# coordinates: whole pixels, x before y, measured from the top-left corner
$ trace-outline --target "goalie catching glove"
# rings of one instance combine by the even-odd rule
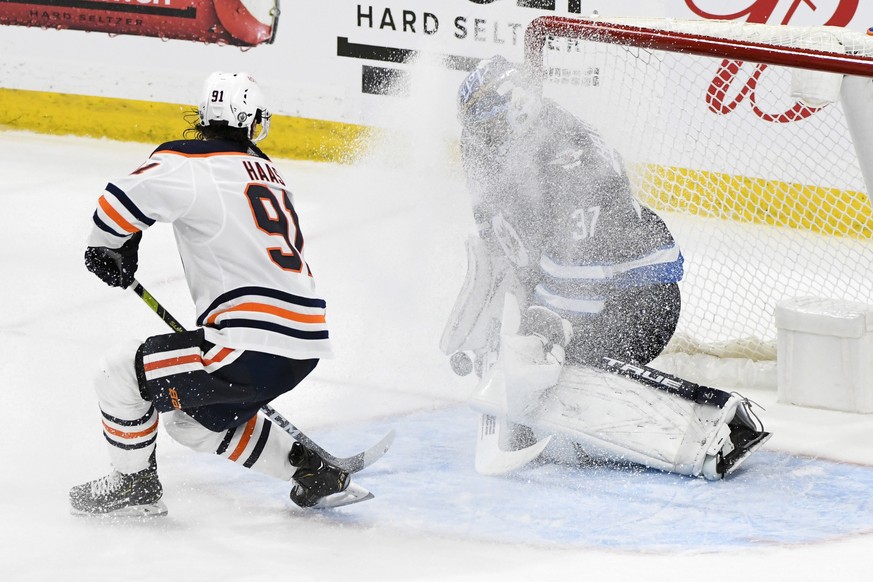
[[[84,257],[86,268],[93,273],[109,286],[127,288],[132,284],[138,265],[138,248],[143,232],[136,232],[119,248],[115,249],[104,247],[87,247]]]

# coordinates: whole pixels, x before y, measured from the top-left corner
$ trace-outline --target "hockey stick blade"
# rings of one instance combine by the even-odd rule
[[[480,420],[479,437],[477,441],[475,463],[475,468],[478,473],[485,475],[500,475],[515,471],[537,458],[551,441],[551,435],[524,449],[506,451],[500,448],[500,435],[508,429],[505,419],[482,413]]]
[[[377,443],[365,450],[350,457],[337,457],[329,453],[320,447],[303,434],[298,431],[292,434],[296,440],[299,440],[303,445],[312,450],[316,450],[323,459],[333,465],[353,474],[358,472],[368,467],[383,457],[392,445],[396,435],[395,431],[391,430]]]
[[[327,509],[340,507],[373,499],[374,495],[369,491],[363,487],[351,482],[346,490],[323,497],[311,508],[315,509]]]
[[[343,458],[331,457],[334,464],[342,468],[350,473],[356,473],[371,465],[383,457],[393,443],[396,435],[396,431],[392,430],[377,443],[366,450],[351,457]]]
[[[301,431],[290,423],[269,405],[264,405],[261,410],[264,414],[307,448],[316,452],[326,461],[331,464],[351,473],[356,473],[369,466],[381,458],[388,450],[393,443],[396,434],[393,429],[377,443],[364,451],[349,457],[336,457],[328,452],[313,441]]]

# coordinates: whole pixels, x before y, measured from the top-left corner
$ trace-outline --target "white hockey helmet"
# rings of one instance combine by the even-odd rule
[[[200,123],[204,126],[215,125],[226,125],[230,127],[248,129],[248,137],[254,142],[262,141],[268,134],[271,114],[266,107],[266,102],[262,91],[252,76],[243,72],[236,73],[214,72],[205,81],[199,108]]]

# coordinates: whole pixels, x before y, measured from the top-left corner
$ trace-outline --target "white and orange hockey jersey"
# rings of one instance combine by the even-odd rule
[[[131,235],[157,222],[171,222],[197,314],[197,324],[205,329],[205,339],[221,346],[265,352],[298,359],[329,357],[331,352],[323,298],[318,294],[312,274],[303,256],[304,240],[288,186],[278,170],[260,150],[223,140],[172,141],[159,146],[145,163],[128,176],[108,184],[94,214],[88,246],[120,247]]]

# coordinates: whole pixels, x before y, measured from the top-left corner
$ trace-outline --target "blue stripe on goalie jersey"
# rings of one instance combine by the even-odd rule
[[[198,318],[196,322],[198,326],[203,326],[211,313],[217,310],[222,304],[242,297],[251,296],[258,296],[276,299],[292,304],[306,307],[319,308],[323,309],[326,308],[326,302],[322,299],[304,297],[270,288],[253,286],[247,286],[238,288],[224,293],[217,297]]]
[[[657,262],[630,268],[623,267],[636,261],[627,261],[620,263],[599,263],[564,265],[545,254],[541,257],[540,266],[544,279],[555,285],[584,282],[590,284],[610,285],[614,287],[625,288],[655,284],[675,283],[681,281],[684,275],[684,258],[681,252],[676,249],[678,255],[674,260],[667,262]],[[577,273],[588,268],[594,271],[598,269],[608,272],[600,276],[588,272],[583,276]],[[653,256],[667,250],[675,249],[675,244],[656,251],[649,256]],[[565,271],[565,273],[551,274],[546,270],[559,271]],[[543,261],[548,261],[544,266]],[[573,274],[575,269],[577,274]]]
[[[152,226],[156,221],[150,218],[143,213],[123,191],[112,183],[108,183],[105,189],[108,193],[115,197],[137,220],[148,226]]]
[[[680,251],[676,260],[666,263],[658,263],[628,270],[614,277],[597,279],[563,278],[544,274],[541,283],[535,287],[535,299],[542,305],[563,313],[592,315],[600,312],[611,289],[625,289],[660,284],[668,284],[680,282],[684,274],[683,264],[684,258]]]
[[[244,319],[226,319],[210,326],[215,329],[234,328],[248,328],[259,329],[276,333],[300,339],[309,340],[329,339],[329,333],[327,330],[313,331],[304,331],[274,323],[256,320]]]
[[[655,284],[662,284],[677,283],[682,280],[684,273],[684,258],[680,252],[678,258],[674,261],[667,263],[661,263],[638,268],[628,271],[614,281],[613,284],[617,287],[623,288],[645,286]]]
[[[588,296],[577,294],[556,292],[541,284],[534,288],[533,303],[550,309],[562,315],[578,316],[583,315],[589,316],[599,314],[606,305],[606,297],[593,293]]]
[[[629,271],[616,278],[593,281],[591,280],[567,279],[545,276],[536,289],[543,304],[551,308],[556,307],[564,311],[582,313],[598,313],[602,308],[580,307],[586,303],[603,302],[611,289],[616,290],[675,283],[682,279],[682,263],[681,259],[669,264],[650,265]],[[576,303],[576,307],[558,307],[557,302],[565,301],[569,304]]]

